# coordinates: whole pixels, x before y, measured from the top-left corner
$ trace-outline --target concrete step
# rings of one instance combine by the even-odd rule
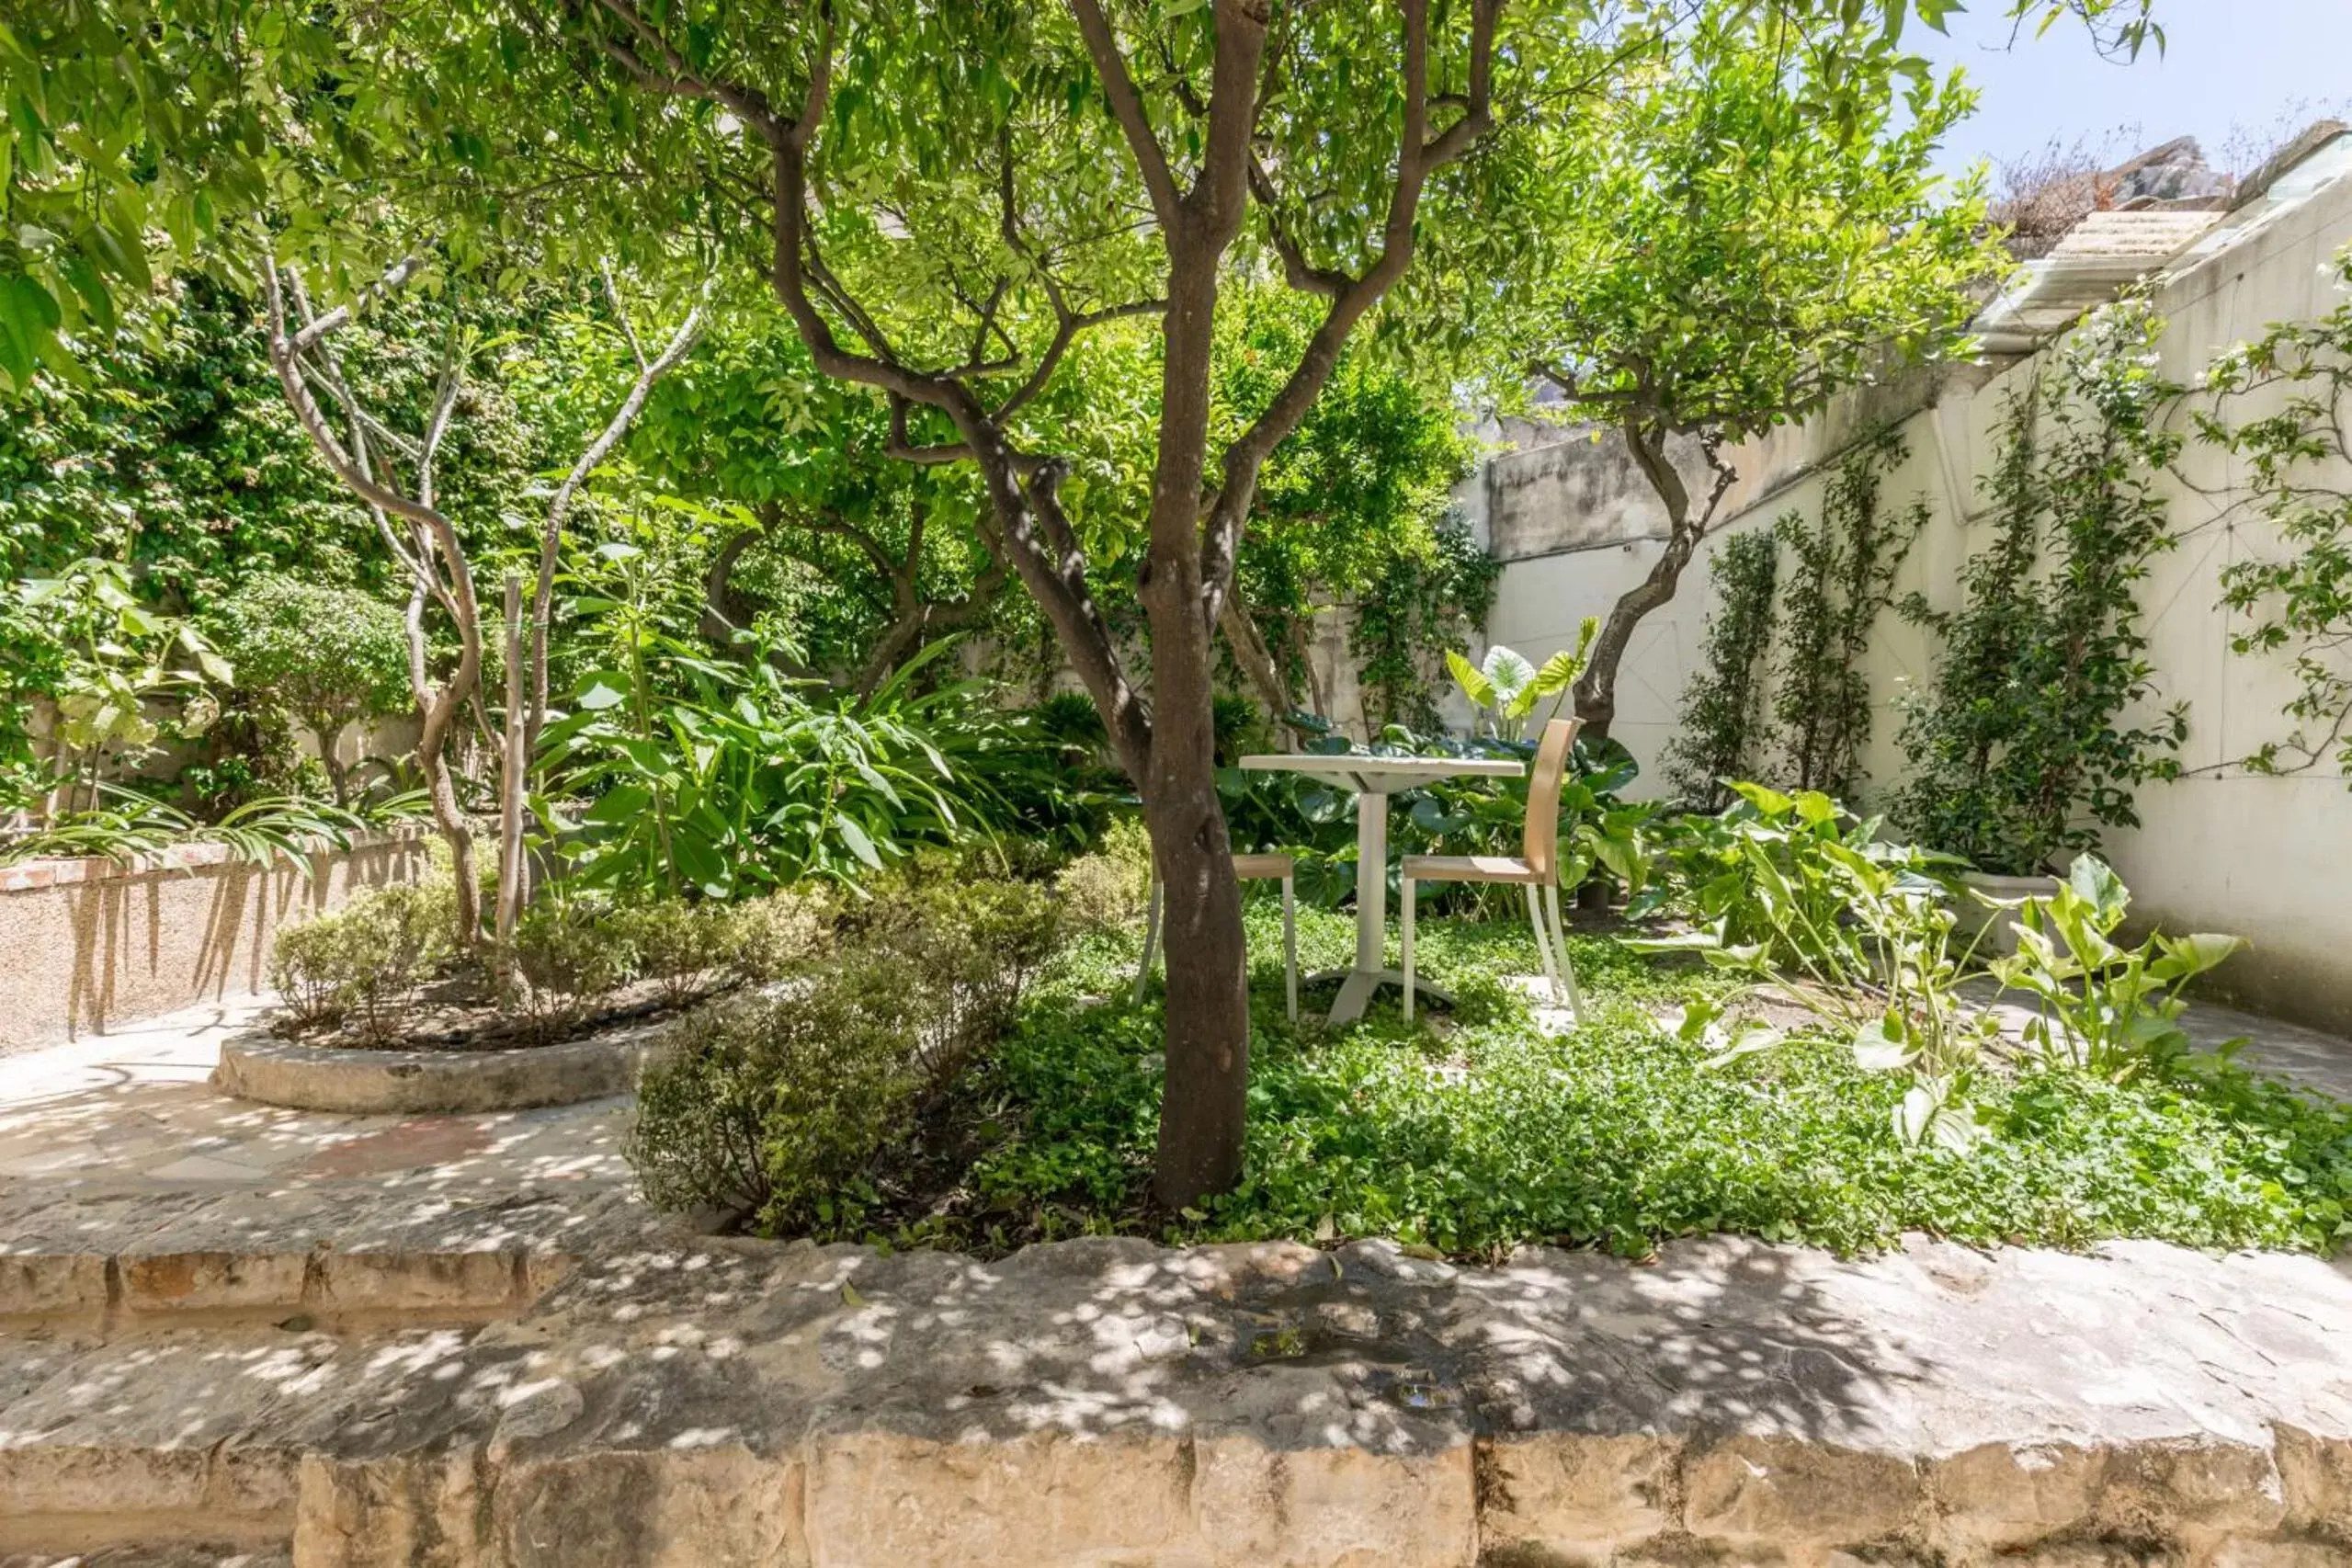
[[[336,1185],[231,1193],[114,1191],[64,1192],[46,1187],[0,1191],[0,1330],[47,1327],[89,1328],[113,1334],[188,1326],[290,1325],[350,1333],[426,1323],[461,1324],[510,1316],[525,1310],[570,1269],[585,1244],[608,1244],[652,1220],[628,1195],[610,1189],[514,1195],[485,1202]]]
[[[303,1457],[342,1429],[382,1418],[381,1403],[398,1382],[459,1349],[465,1331],[444,1328],[354,1337],[317,1332],[212,1328],[144,1332],[119,1338],[41,1331],[0,1336],[0,1551],[64,1553],[145,1551],[258,1552],[290,1547]]]
[[[278,1545],[256,1548],[216,1543],[135,1544],[63,1554],[45,1551],[0,1556],[0,1568],[291,1568],[291,1546]]]

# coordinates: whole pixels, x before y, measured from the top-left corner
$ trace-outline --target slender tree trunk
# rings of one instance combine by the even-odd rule
[[[1630,641],[1643,618],[1674,599],[1679,581],[1734,473],[1716,461],[1711,445],[1708,454],[1717,480],[1703,509],[1694,517],[1688,489],[1665,449],[1665,429],[1629,415],[1622,430],[1630,450],[1668,514],[1669,532],[1664,550],[1642,581],[1619,597],[1595,642],[1585,669],[1573,688],[1583,738],[1596,743],[1608,737],[1616,714],[1616,682]]]
[[[448,765],[447,744],[455,706],[446,691],[435,692],[426,676],[427,642],[423,621],[426,585],[421,578],[413,582],[406,619],[412,687],[419,707],[420,728],[416,756],[436,825],[450,853],[453,878],[454,938],[460,951],[475,951],[481,928],[480,887],[473,838],[459,804]]]
[[[543,639],[538,642],[531,671],[525,670],[520,576],[509,571],[505,582],[506,713],[500,759],[500,811],[499,878],[494,920],[494,966],[501,989],[511,977],[513,936],[527,895],[528,869],[523,858],[523,808],[532,714],[527,708],[527,682],[534,703],[542,699],[546,653]]]
[[[313,722],[310,726],[319,745],[321,765],[329,778],[332,796],[338,806],[347,808],[349,803],[349,768],[341,763],[336,752],[344,724],[331,722]]]
[[[1268,711],[1279,743],[1287,749],[1296,749],[1295,731],[1289,719],[1298,708],[1279,666],[1246,606],[1237,579],[1225,597],[1220,619],[1227,646]]]

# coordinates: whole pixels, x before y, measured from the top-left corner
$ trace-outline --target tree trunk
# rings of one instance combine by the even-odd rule
[[[1665,430],[1629,415],[1622,431],[1638,466],[1642,467],[1667,513],[1670,534],[1659,557],[1642,581],[1618,598],[1594,643],[1587,665],[1573,689],[1583,738],[1595,743],[1608,739],[1616,714],[1615,687],[1621,662],[1633,632],[1645,617],[1674,599],[1681,574],[1687,565],[1733,474],[1718,463],[1717,483],[1702,513],[1693,517],[1689,492],[1665,449]]]
[[[1227,646],[1262,702],[1267,704],[1278,741],[1286,750],[1297,748],[1296,733],[1290,717],[1298,708],[1279,667],[1246,605],[1237,578],[1226,596],[1219,619]]]
[[[1153,1188],[1163,1203],[1178,1210],[1232,1186],[1241,1175],[1249,1048],[1246,972],[1239,888],[1214,776],[1214,744],[1209,638],[1196,616],[1192,646],[1179,648],[1164,633],[1154,637],[1155,702],[1152,764],[1143,790],[1145,816],[1163,887],[1166,994],[1164,1031],[1165,1074]]]
[[[319,746],[321,765],[329,778],[331,793],[338,808],[349,805],[348,768],[342,764],[337,755],[340,735],[345,726],[334,721],[315,721],[310,725]]]
[[[479,879],[472,834],[457,799],[445,755],[453,704],[445,692],[433,691],[426,676],[427,647],[423,619],[426,587],[421,579],[414,582],[406,618],[412,685],[419,706],[421,722],[416,756],[436,825],[450,853],[452,862],[454,940],[460,950],[470,954],[477,949],[481,923]]]
[[[505,583],[506,716],[500,751],[500,814],[499,878],[494,917],[494,974],[503,992],[512,974],[514,933],[527,895],[528,869],[523,858],[523,808],[529,746],[528,716],[526,708],[526,678],[544,682],[544,642],[539,643],[534,669],[527,678],[524,664],[521,582],[510,570]]]
[[[1164,888],[1164,950],[1166,955],[1165,1070],[1153,1189],[1163,1203],[1178,1210],[1233,1186],[1242,1174],[1250,1028],[1240,896],[1215,778],[1213,621],[1204,581],[1200,523],[1219,246],[1172,240],[1160,439],[1151,517],[1151,546],[1139,585],[1151,627],[1153,677],[1152,740],[1142,792],[1146,820]]]

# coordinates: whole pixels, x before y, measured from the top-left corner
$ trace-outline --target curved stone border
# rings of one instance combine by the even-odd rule
[[[288,1041],[257,1030],[226,1040],[210,1083],[233,1096],[299,1109],[355,1113],[480,1113],[570,1104],[632,1093],[642,1066],[665,1026],[659,1022],[626,1025],[579,1040],[544,1046],[479,1051],[324,1048]]]

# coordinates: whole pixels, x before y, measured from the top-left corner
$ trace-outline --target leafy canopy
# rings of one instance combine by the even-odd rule
[[[1533,372],[1559,387],[1575,417],[1740,438],[1803,415],[1833,392],[1892,363],[1948,358],[1961,346],[1967,285],[2004,268],[1996,237],[1985,231],[1980,175],[1949,185],[1931,169],[1934,149],[1975,99],[1960,77],[1854,69],[1875,47],[1867,24],[1847,21],[1830,45],[1810,40],[1779,11],[1716,3],[1629,68],[1623,92],[1537,135],[1520,194],[1535,213],[1521,251],[1480,323],[1498,378],[1514,387]]]

